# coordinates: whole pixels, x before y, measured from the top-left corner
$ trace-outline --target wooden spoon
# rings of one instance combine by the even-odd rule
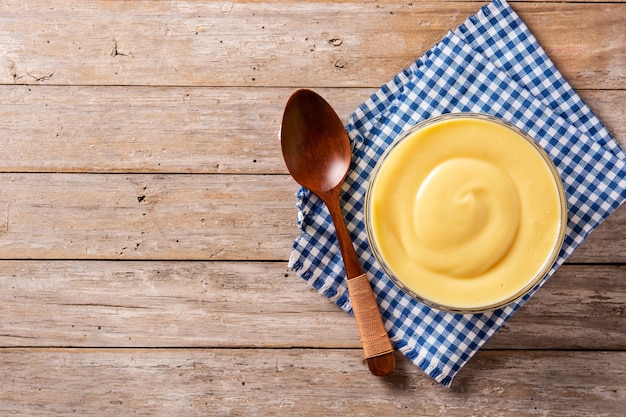
[[[333,109],[321,96],[310,90],[302,89],[292,94],[285,107],[280,134],[282,153],[289,171],[294,179],[319,197],[327,205],[335,227],[347,275],[349,292],[355,317],[360,334],[364,352],[371,373],[377,376],[390,374],[395,369],[395,356],[371,288],[356,254],[344,220],[340,205],[340,189],[347,175],[351,160],[351,146],[343,124]]]

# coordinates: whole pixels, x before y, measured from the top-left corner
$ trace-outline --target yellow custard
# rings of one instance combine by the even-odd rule
[[[562,243],[566,221],[566,205],[560,180],[551,162],[538,146],[517,129],[495,118],[473,114],[454,114],[432,119],[412,129],[395,143],[379,161],[368,190],[366,212],[370,242],[376,256],[387,273],[406,291],[421,301],[451,311],[483,311],[501,306],[523,295],[544,275],[553,263]]]

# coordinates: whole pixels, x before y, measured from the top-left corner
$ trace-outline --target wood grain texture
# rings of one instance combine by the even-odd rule
[[[622,207],[597,229],[547,284],[472,358],[446,390],[399,354],[399,370],[389,378],[371,378],[363,361],[354,319],[303,283],[286,265],[296,234],[295,182],[288,177],[278,146],[277,133],[287,97],[298,87],[314,88],[334,106],[344,122],[361,102],[487,1],[341,0],[337,1],[247,0],[228,2],[185,0],[132,2],[112,0],[72,1],[0,1],[0,409],[0,416],[134,415],[271,416],[622,416],[626,407],[626,207]],[[522,1],[511,2],[566,78],[626,149],[626,45],[624,35],[625,1]]]
[[[293,241],[300,232],[296,225],[295,191],[300,187],[290,177],[283,175],[244,175],[98,174],[0,174],[0,259],[81,259],[210,260],[288,260]],[[626,248],[623,240],[626,233],[626,207],[620,207],[610,218],[591,234],[569,261],[576,262],[622,263],[626,261]]]
[[[626,352],[569,352],[481,351],[457,377],[458,382],[451,390],[441,387],[425,376],[404,358],[399,358],[398,370],[388,378],[371,377],[360,364],[361,358],[359,350],[160,349],[145,350],[129,349],[2,349],[2,375],[5,387],[0,393],[0,413],[6,416],[33,414],[40,416],[75,415],[112,415],[129,414],[147,416],[199,415],[207,416],[244,415],[293,416],[357,416],[368,417],[373,415],[466,417],[470,415],[514,417],[522,415],[541,415],[611,417],[619,416],[623,410],[626,391],[624,384]]]
[[[1,221],[0,252],[3,258],[92,259],[186,259],[190,260],[251,259],[276,259],[288,257],[293,238],[297,235],[295,201],[296,184],[289,176],[217,175],[101,175],[79,174],[4,174],[0,176],[0,214]]]
[[[486,348],[504,348],[515,349],[519,347],[526,349],[567,349],[591,349],[626,350],[626,265],[605,266],[583,265],[575,266],[563,266],[498,332],[487,344]]]
[[[250,86],[377,87],[409,64],[478,9],[480,2],[360,2],[322,3],[298,2],[234,3],[184,1],[144,2],[139,9],[131,2],[100,1],[82,2],[50,2],[38,0],[26,2],[7,1],[0,4],[0,50],[5,51],[0,63],[0,84],[223,86]],[[568,80],[577,88],[602,89],[625,89],[626,54],[618,33],[622,33],[626,5],[601,3],[519,3],[513,5]]]
[[[280,150],[278,136],[284,105],[294,88],[270,88],[112,87],[34,86],[0,86],[0,138],[0,172],[170,173],[287,174]],[[602,120],[621,145],[626,149],[626,90],[584,90],[580,93],[592,110],[601,115]],[[345,123],[359,104],[366,100],[377,88],[324,88],[317,90],[336,110]]]
[[[85,261],[0,261],[0,317],[4,317],[0,340],[0,346],[140,347],[315,348],[361,348],[354,319],[311,289],[288,269],[285,262],[162,262],[125,261],[120,262]],[[610,266],[566,265],[495,335],[485,349],[547,349],[626,350],[626,266]]]

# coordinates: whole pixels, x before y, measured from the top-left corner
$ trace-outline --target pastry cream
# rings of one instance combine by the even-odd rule
[[[368,230],[372,246],[383,267],[404,288],[421,300],[445,309],[457,311],[471,311],[495,308],[520,296],[542,277],[553,262],[563,240],[565,205],[561,183],[551,163],[539,148],[515,129],[492,118],[468,114],[457,114],[442,117],[418,126],[395,144],[381,160],[368,190],[367,204]]]

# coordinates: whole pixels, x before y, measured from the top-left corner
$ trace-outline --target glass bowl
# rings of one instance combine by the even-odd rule
[[[435,117],[418,124],[401,134],[381,157],[373,171],[366,193],[365,216],[367,234],[372,251],[383,270],[397,286],[417,301],[445,311],[461,313],[483,312],[502,307],[524,296],[546,275],[557,258],[564,239],[567,221],[567,205],[561,179],[553,163],[540,146],[527,134],[508,122],[491,116],[473,113],[456,113]]]

